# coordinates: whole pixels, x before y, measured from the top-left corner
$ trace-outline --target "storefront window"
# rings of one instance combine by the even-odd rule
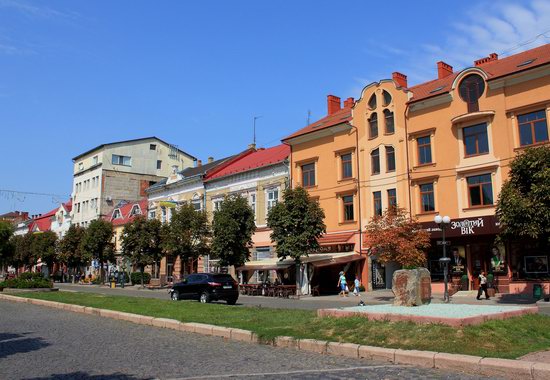
[[[550,259],[548,251],[548,247],[541,243],[533,242],[514,242],[511,246],[510,263],[512,274],[512,278],[516,280],[550,280]]]

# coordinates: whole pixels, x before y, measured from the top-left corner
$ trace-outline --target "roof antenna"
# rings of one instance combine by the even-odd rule
[[[309,125],[310,124],[311,110],[308,109],[307,114],[307,124],[305,125]]]
[[[260,118],[262,118],[262,116],[254,116],[253,119],[253,142],[254,148],[256,145],[256,120]]]

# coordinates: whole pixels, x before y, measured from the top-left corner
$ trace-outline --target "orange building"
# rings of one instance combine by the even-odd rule
[[[407,104],[407,121],[411,195],[411,212],[431,231],[433,240],[441,239],[441,232],[433,222],[435,214],[448,215],[452,221],[446,232],[451,244],[451,272],[454,283],[462,283],[462,288],[478,289],[477,275],[482,271],[493,273],[498,291],[505,293],[531,293],[533,281],[549,280],[550,275],[548,265],[550,257],[542,248],[527,242],[495,245],[495,237],[499,230],[495,214],[495,207],[502,184],[507,179],[510,161],[526,147],[549,143],[548,118],[550,110],[550,44],[501,59],[495,53],[474,62],[474,66],[454,73],[452,66],[438,61],[438,79],[409,88],[411,98]],[[439,280],[442,274],[437,261],[441,254],[441,247],[434,244],[430,256],[430,267],[434,281]]]
[[[321,246],[320,253],[332,255],[331,260],[310,261],[310,269],[311,287],[323,292],[335,291],[339,271],[345,270],[348,281],[353,282],[355,275],[359,275],[365,284],[368,280],[368,273],[365,255],[361,255],[361,216],[359,184],[361,180],[360,176],[358,144],[359,136],[355,127],[350,123],[354,98],[345,99],[343,109],[340,98],[328,95],[328,115],[285,138],[283,142],[291,147],[291,161],[290,174],[292,187],[301,186],[308,190],[310,196],[318,201],[325,213],[326,235],[319,239]]]

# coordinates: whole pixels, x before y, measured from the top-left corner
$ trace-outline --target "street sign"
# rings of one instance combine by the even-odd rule
[[[437,246],[438,245],[442,245],[440,246],[444,245],[449,246],[451,245],[451,242],[447,240],[448,241],[443,242],[442,240],[440,240],[436,241]]]

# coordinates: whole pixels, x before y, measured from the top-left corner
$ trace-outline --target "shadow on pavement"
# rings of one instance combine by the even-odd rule
[[[502,294],[497,300],[496,298],[496,302],[500,304],[535,304],[536,300],[533,298],[515,294]]]
[[[20,334],[6,333],[2,333],[0,336],[0,359],[16,354],[20,353],[24,353],[34,351],[41,349],[50,345],[41,338],[24,338],[24,335]]]
[[[136,377],[132,375],[128,375],[120,373],[105,374],[93,375],[80,371],[70,373],[62,374],[53,374],[48,376],[40,377],[25,378],[25,380],[90,380],[141,380],[154,379],[151,377]]]

